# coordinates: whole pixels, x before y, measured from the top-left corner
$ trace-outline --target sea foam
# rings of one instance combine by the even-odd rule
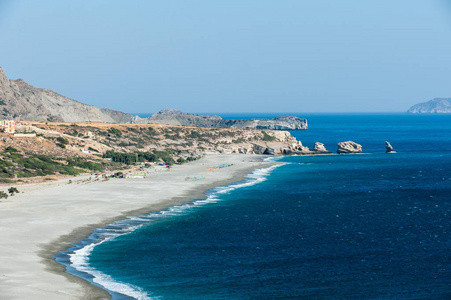
[[[252,186],[265,181],[272,171],[285,164],[278,164],[266,168],[258,169],[249,174],[244,181],[213,189],[207,192],[207,198],[188,202],[179,206],[173,206],[159,212],[150,213],[144,216],[134,217],[129,217],[124,220],[117,221],[112,224],[96,229],[92,235],[87,239],[81,241],[81,243],[74,246],[67,255],[70,263],[69,266],[77,271],[89,275],[84,278],[114,293],[117,293],[141,300],[148,299],[161,299],[158,297],[152,296],[147,293],[138,287],[130,284],[117,281],[110,276],[92,267],[89,263],[89,257],[95,247],[99,245],[115,238],[129,233],[145,225],[151,224],[162,217],[179,216],[191,213],[195,207],[220,201],[219,196],[240,188]]]

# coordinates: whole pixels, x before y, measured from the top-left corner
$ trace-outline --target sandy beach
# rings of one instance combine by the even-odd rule
[[[197,161],[182,165],[176,165],[171,170],[152,173],[145,179],[113,179],[91,183],[69,184],[69,178],[50,184],[40,184],[24,186],[18,186],[20,193],[0,201],[0,299],[109,299],[110,295],[105,291],[92,285],[81,279],[64,272],[64,266],[56,263],[53,256],[79,239],[87,237],[96,228],[126,217],[159,210],[191,200],[203,198],[204,192],[216,186],[224,185],[244,179],[253,170],[265,167],[274,163],[261,161],[262,155],[209,155]],[[204,169],[222,163],[234,164],[214,172]],[[195,181],[185,181],[185,177],[203,175],[206,179]],[[6,191],[9,186],[0,189]]]

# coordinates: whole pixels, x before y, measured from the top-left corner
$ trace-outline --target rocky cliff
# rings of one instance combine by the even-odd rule
[[[174,109],[166,109],[154,114],[148,118],[140,118],[136,116],[133,118],[132,123],[144,124],[149,123],[158,124],[191,126],[213,128],[243,128],[260,129],[283,130],[306,130],[308,127],[307,120],[292,116],[286,116],[269,119],[232,120],[227,119],[223,119],[219,116],[215,115],[201,115],[185,113]]]
[[[434,99],[426,102],[417,104],[411,107],[407,112],[410,113],[451,113],[451,98],[434,98]]]

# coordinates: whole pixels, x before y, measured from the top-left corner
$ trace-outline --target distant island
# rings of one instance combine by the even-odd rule
[[[6,119],[13,119],[56,122],[92,122],[144,124],[158,124],[191,126],[211,128],[244,128],[282,130],[304,130],[308,128],[306,119],[292,116],[287,116],[270,119],[235,120],[225,120],[218,116],[191,114],[172,109],[163,110],[147,118],[143,118],[122,112],[104,108],[100,108],[82,103],[68,98],[48,89],[37,88],[27,83],[23,79],[11,80],[6,77],[4,71],[0,66],[0,117]]]
[[[410,113],[451,113],[451,98],[434,98],[432,100],[414,105],[406,112]]]

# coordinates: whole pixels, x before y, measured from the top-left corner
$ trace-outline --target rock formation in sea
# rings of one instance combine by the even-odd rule
[[[314,148],[313,150],[318,153],[332,153],[326,149],[323,143],[317,142],[315,142]]]
[[[362,153],[362,146],[359,144],[352,141],[344,141],[346,142],[341,142],[336,145],[338,146],[337,153],[340,154],[345,154]]]
[[[411,107],[407,112],[410,113],[451,113],[451,98],[435,98],[431,100],[426,102],[417,104]]]
[[[11,80],[7,78],[2,68],[0,66],[0,114],[2,118],[12,118],[22,120],[29,120],[59,122],[77,122],[96,121],[110,123],[155,124],[180,125],[187,126],[218,128],[245,128],[264,129],[287,130],[304,130],[308,128],[307,120],[292,116],[279,117],[271,119],[233,120],[226,120],[214,115],[200,115],[184,113],[178,110],[173,110],[169,109],[160,111],[148,118],[142,118],[118,111],[103,108],[99,108],[76,101],[63,96],[51,90],[33,87],[22,79],[15,80]]]
[[[391,153],[395,152],[394,149],[391,144],[387,141],[385,141],[386,151],[386,153]]]

